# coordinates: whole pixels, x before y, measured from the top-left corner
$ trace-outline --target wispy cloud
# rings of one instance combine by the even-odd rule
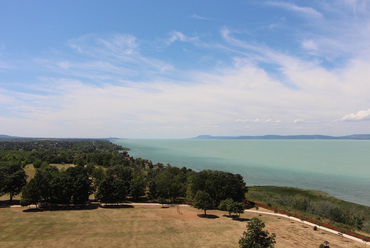
[[[300,15],[302,15],[313,18],[322,18],[323,16],[323,14],[311,7],[303,7],[293,4],[285,2],[277,1],[268,1],[266,4],[273,6],[279,7],[287,10],[295,12]]]
[[[369,98],[370,86],[368,80],[370,76],[369,42],[370,18],[360,28],[354,17],[331,18],[329,14],[317,4],[315,8],[295,5],[290,3],[269,1],[266,5],[300,14],[320,21],[307,24],[309,31],[296,29],[288,36],[295,39],[285,48],[275,47],[281,40],[261,42],[260,37],[276,30],[250,31],[239,32],[237,27],[217,27],[219,34],[197,33],[190,34],[185,31],[171,31],[154,40],[144,40],[132,34],[86,35],[67,41],[68,49],[48,56],[44,55],[32,60],[35,72],[26,80],[17,83],[22,87],[0,88],[0,121],[3,132],[20,135],[19,129],[37,136],[92,137],[98,136],[145,137],[189,137],[204,133],[217,134],[221,132],[227,135],[258,134],[324,133],[333,135],[354,132],[350,129],[356,124],[356,132],[368,132],[368,123],[359,120],[370,120]],[[285,31],[294,29],[290,23],[284,23]],[[0,63],[0,68],[8,68],[8,62]],[[206,70],[201,64],[207,62]],[[196,15],[191,18],[202,19]]]
[[[315,51],[318,50],[318,46],[316,42],[313,40],[306,40],[302,42],[302,46],[304,49],[311,50]]]
[[[209,18],[195,14],[191,14],[193,15],[189,16],[189,18],[203,20],[208,20],[206,21],[211,20],[213,19]]]
[[[170,37],[169,37],[166,42],[168,46],[169,45],[176,41],[186,42],[197,43],[195,42],[199,41],[199,38],[195,36],[193,37],[187,36],[182,33],[178,31],[173,31],[170,33]]]

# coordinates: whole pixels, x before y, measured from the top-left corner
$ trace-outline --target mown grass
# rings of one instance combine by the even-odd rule
[[[13,247],[136,247],[238,247],[238,240],[246,229],[247,220],[257,216],[266,223],[266,228],[277,235],[277,240],[276,248],[289,247],[317,247],[325,240],[329,240],[333,247],[362,247],[361,243],[340,238],[336,235],[321,231],[315,231],[299,222],[293,222],[288,219],[253,213],[245,213],[240,216],[243,221],[237,221],[225,216],[225,212],[211,210],[206,212],[219,217],[214,219],[197,217],[203,212],[191,207],[180,207],[181,214],[177,213],[177,207],[163,208],[156,206],[137,206],[130,208],[100,208],[89,210],[62,210],[54,211],[26,212],[27,208],[0,208],[0,248]]]

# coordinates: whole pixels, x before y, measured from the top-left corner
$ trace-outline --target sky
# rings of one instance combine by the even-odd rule
[[[200,135],[277,135],[318,134],[335,136],[370,133],[370,0],[314,0],[310,1],[256,0],[191,0],[123,1],[70,0],[58,1],[40,0],[34,1],[22,0],[12,1],[0,0],[0,134],[29,137],[134,138],[188,138]]]

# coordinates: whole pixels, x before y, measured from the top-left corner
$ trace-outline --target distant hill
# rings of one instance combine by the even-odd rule
[[[308,139],[306,140],[313,139],[340,139],[361,140],[369,140],[370,138],[370,134],[353,134],[355,135],[339,136],[315,135],[274,135],[252,136],[218,136],[204,135],[200,135],[190,139]]]
[[[0,138],[12,138],[15,136],[12,136],[0,134]]]

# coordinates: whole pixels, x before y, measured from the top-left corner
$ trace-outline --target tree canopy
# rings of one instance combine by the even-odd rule
[[[10,163],[11,164],[3,163],[5,164],[0,164],[0,195],[9,194],[10,198],[10,202],[12,200],[14,196],[20,193],[23,187],[24,186],[25,186],[27,182],[26,180],[27,176],[23,168],[21,168],[20,164]]]
[[[193,201],[193,206],[199,209],[200,209],[204,210],[204,214],[206,215],[206,211],[213,208],[213,205],[211,197],[207,192],[203,191],[198,191],[196,195],[195,196],[194,203]]]
[[[250,221],[247,226],[247,232],[244,232],[242,237],[240,238],[239,243],[239,247],[242,248],[273,248],[275,243],[276,243],[275,238],[275,234],[270,235],[269,237],[269,232],[265,230],[265,232],[263,229],[265,226],[264,222],[258,218],[254,217]]]

